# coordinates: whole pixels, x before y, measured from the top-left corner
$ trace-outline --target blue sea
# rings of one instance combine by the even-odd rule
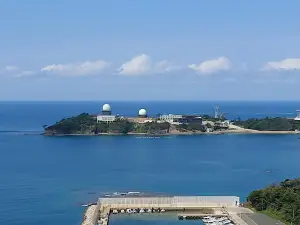
[[[299,177],[300,140],[298,135],[240,134],[185,136],[174,136],[149,139],[131,136],[77,137],[48,137],[30,134],[30,131],[41,131],[43,125],[50,125],[63,118],[84,112],[99,113],[103,102],[0,102],[0,224],[7,225],[80,225],[84,210],[80,204],[96,200],[98,196],[106,192],[123,191],[138,191],[155,192],[178,195],[237,195],[244,199],[253,190],[290,178]],[[197,113],[213,115],[215,102],[110,102],[114,114],[136,116],[139,108],[146,108],[150,116],[160,113]],[[217,102],[222,110],[229,119],[272,116],[295,117],[295,110],[300,108],[300,102]],[[194,223],[156,217],[149,219],[141,217],[112,218],[111,225],[155,224],[160,225],[171,224]]]

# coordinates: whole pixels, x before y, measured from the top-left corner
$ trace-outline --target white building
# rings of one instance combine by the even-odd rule
[[[296,121],[300,120],[300,110],[297,110],[296,112],[297,114],[295,118],[294,119],[294,120],[298,120]]]
[[[181,115],[172,114],[169,114],[165,115],[160,115],[160,121],[165,122],[167,122],[171,124],[179,124],[179,122],[175,120],[183,119],[182,118],[184,117]]]
[[[112,122],[116,120],[116,116],[114,115],[98,115],[97,118],[97,122],[108,122],[106,123]]]

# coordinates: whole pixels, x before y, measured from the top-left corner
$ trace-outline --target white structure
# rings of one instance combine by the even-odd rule
[[[144,109],[140,109],[138,115],[142,117],[147,117],[147,111]]]
[[[155,207],[175,209],[178,208],[196,208],[209,207],[209,208],[216,207],[235,207],[239,206],[240,202],[240,198],[236,196],[175,196],[171,197],[128,197],[106,198],[98,198],[98,205],[108,205],[112,208],[148,208]]]
[[[296,111],[297,115],[294,119],[294,120],[298,120],[296,121],[300,120],[300,110],[298,110]]]
[[[112,122],[116,120],[116,116],[114,115],[98,115],[97,118],[97,122],[108,122],[106,123]]]
[[[108,104],[104,104],[102,108],[103,111],[111,111],[111,106]]]
[[[146,119],[142,120],[138,120],[138,123],[142,124],[143,123],[151,123],[154,121],[151,119]]]
[[[168,114],[166,115],[160,115],[160,121],[167,122],[171,124],[181,124],[177,121],[173,121],[175,120],[182,119],[183,116],[181,115]]]

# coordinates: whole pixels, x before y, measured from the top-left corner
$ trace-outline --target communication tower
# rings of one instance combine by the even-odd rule
[[[215,106],[215,117],[217,120],[220,116],[220,107],[219,106]]]

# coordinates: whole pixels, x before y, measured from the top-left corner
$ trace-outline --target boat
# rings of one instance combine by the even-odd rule
[[[127,192],[127,194],[132,195],[136,194],[140,194],[140,192]]]
[[[139,213],[144,213],[145,211],[142,207],[139,211]]]
[[[126,212],[127,213],[129,214],[133,213],[132,209],[127,209]]]

